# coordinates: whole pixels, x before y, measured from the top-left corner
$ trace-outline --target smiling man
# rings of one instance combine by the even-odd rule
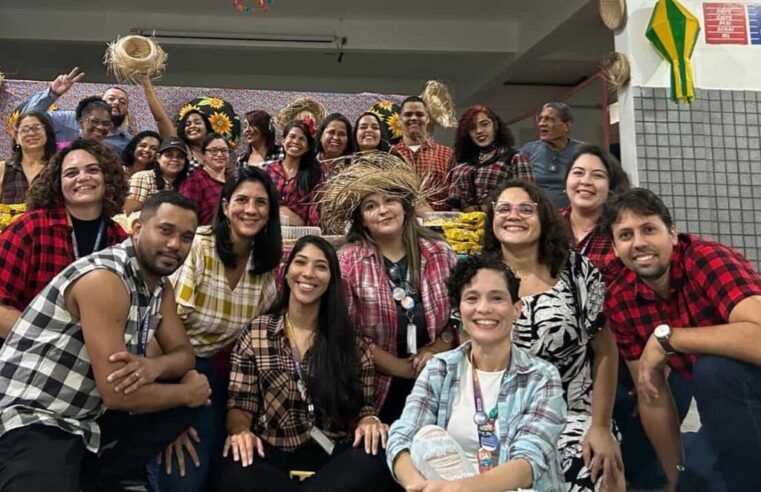
[[[449,172],[452,165],[454,153],[451,148],[434,142],[428,135],[429,115],[425,102],[419,96],[409,96],[402,102],[400,115],[403,133],[402,141],[395,145],[394,149],[409,163],[413,165],[417,175],[436,191],[428,200],[428,204],[433,210],[444,211],[450,208],[446,201],[448,197],[449,184]],[[417,211],[421,211],[420,206]]]
[[[521,148],[521,152],[527,155],[532,163],[534,176],[537,184],[549,194],[554,204],[561,210],[569,205],[568,197],[564,190],[567,171],[571,163],[571,158],[583,143],[570,137],[573,121],[573,115],[569,106],[560,102],[549,102],[544,105],[538,119],[540,139],[526,144]]]
[[[610,285],[607,309],[610,325],[637,387],[639,414],[672,488],[677,485],[684,463],[678,421],[671,392],[666,380],[666,364],[691,383],[701,420],[706,428],[728,491],[759,491],[761,488],[761,377],[761,277],[741,254],[719,243],[676,231],[669,211],[656,195],[642,188],[635,188],[613,199],[604,212],[602,222],[612,237],[615,250],[627,269]]]

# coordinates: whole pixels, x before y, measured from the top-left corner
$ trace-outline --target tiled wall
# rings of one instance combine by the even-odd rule
[[[761,270],[761,125],[759,118],[761,107],[761,91],[697,90],[695,100],[691,105],[675,104],[669,100],[668,89],[660,88],[633,87],[637,148],[637,162],[640,184],[659,194],[670,209],[678,230],[715,239],[740,251],[753,263],[757,270]]]

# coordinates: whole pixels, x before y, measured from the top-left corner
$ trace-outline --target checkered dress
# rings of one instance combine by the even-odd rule
[[[151,293],[141,278],[131,239],[121,244],[80,259],[66,268],[35,298],[24,312],[0,351],[0,436],[14,429],[36,424],[48,425],[82,437],[88,451],[97,452],[100,445],[100,430],[95,421],[106,409],[97,388],[80,323],[65,308],[64,293],[71,284],[84,275],[98,269],[103,269],[116,273],[122,280],[130,297],[130,308],[124,332],[124,342],[129,353],[138,353],[141,323],[148,332],[143,339],[150,340],[160,322],[160,308],[164,285],[162,280]]]

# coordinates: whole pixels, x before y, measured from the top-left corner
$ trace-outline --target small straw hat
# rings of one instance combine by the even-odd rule
[[[612,31],[617,31],[623,27],[626,21],[626,7],[625,0],[599,0],[599,12],[602,20],[606,27]]]
[[[167,55],[154,39],[137,35],[129,35],[109,44],[105,52],[104,62],[120,83],[136,83],[138,76],[147,76],[154,79],[165,70]]]

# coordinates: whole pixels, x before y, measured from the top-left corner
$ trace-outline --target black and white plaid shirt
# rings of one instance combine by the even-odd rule
[[[122,243],[78,260],[63,270],[38,294],[24,311],[0,350],[0,436],[14,429],[34,424],[50,425],[66,432],[81,436],[88,450],[96,453],[100,444],[100,431],[95,421],[106,409],[97,388],[79,320],[74,318],[65,308],[64,292],[73,282],[87,273],[100,269],[112,271],[122,279],[130,296],[130,308],[124,332],[124,341],[128,352],[138,353],[153,336],[160,322],[160,308],[164,285],[163,278],[151,294],[139,273],[139,268],[132,242],[128,239]]]

